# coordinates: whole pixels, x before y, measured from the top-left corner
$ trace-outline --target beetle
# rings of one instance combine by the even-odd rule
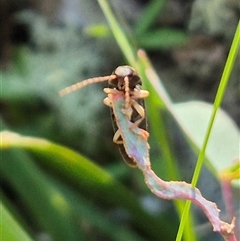
[[[119,144],[121,154],[124,156],[124,160],[131,166],[141,168],[139,169],[143,170],[150,167],[149,152],[150,147],[147,140],[148,140],[149,134],[145,129],[139,128],[139,126],[141,119],[140,119],[133,123],[129,120],[128,116],[128,110],[124,109],[125,103],[125,97],[124,93],[115,89],[105,88],[103,92],[107,93],[107,97],[104,99],[104,103],[110,106],[112,111],[114,114],[114,125],[116,125],[117,129],[114,135],[113,140],[115,143]],[[145,110],[136,102],[132,99],[130,99],[131,108],[137,105],[137,107],[140,111],[141,115],[145,115]],[[143,95],[144,93],[143,99],[145,95],[144,90]],[[132,110],[129,111],[132,112]]]
[[[132,67],[126,65],[124,66],[118,66],[112,74],[116,76],[116,78],[108,80],[109,88],[105,88],[104,92],[108,94],[112,94],[117,93],[115,90],[125,93],[125,105],[122,110],[125,112],[126,116],[129,120],[129,121],[133,123],[137,126],[142,129],[147,130],[147,125],[145,113],[145,107],[144,98],[150,94],[146,91],[141,89],[142,82],[140,77]],[[113,126],[115,133],[113,138],[113,142],[119,145],[119,149],[122,156],[126,163],[133,167],[137,167],[136,162],[133,158],[128,155],[125,149],[124,144],[124,140],[122,137],[120,130],[117,125],[116,117],[113,111],[111,104],[107,98],[104,99],[104,104],[110,106]]]
[[[124,93],[125,103],[121,111],[123,111],[126,117],[133,125],[137,126],[142,129],[147,130],[147,125],[145,113],[145,109],[144,98],[148,96],[149,92],[141,89],[142,82],[140,77],[132,67],[127,65],[123,65],[116,68],[111,75],[107,76],[90,78],[77,83],[71,86],[67,87],[60,91],[61,96],[65,95],[82,88],[90,84],[101,82],[108,81],[108,88],[104,88],[104,92],[108,94],[112,94],[120,92]],[[122,156],[126,163],[133,167],[137,167],[136,162],[133,158],[129,156],[125,150],[124,144],[124,140],[119,129],[117,125],[116,118],[117,118],[114,114],[109,98],[105,98],[103,103],[110,107],[113,126],[115,133],[113,139],[114,143],[118,144],[120,152]]]

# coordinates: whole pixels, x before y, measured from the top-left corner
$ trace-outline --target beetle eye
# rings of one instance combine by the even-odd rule
[[[136,85],[142,85],[142,83],[140,77],[137,75],[132,75],[130,78],[129,85],[130,89],[134,89]]]

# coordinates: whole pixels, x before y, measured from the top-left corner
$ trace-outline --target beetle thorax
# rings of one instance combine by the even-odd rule
[[[127,65],[123,66],[121,66],[117,67],[115,71],[114,70],[115,75],[119,77],[123,77],[124,78],[126,76],[132,76],[135,72],[135,70],[131,67]]]

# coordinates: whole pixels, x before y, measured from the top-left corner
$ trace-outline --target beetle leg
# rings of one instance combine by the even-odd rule
[[[103,103],[108,106],[111,107],[112,107],[112,103],[110,99],[107,97],[105,99],[104,97]]]
[[[131,97],[136,99],[140,99],[145,98],[149,96],[149,92],[145,90],[136,90],[131,92]]]
[[[128,109],[124,108],[121,110],[124,115],[127,116],[128,120],[130,120],[132,115],[133,111],[131,107],[127,108]]]
[[[131,99],[131,104],[137,112],[141,117],[141,118],[145,118],[145,111],[143,107],[136,101],[133,99]]]
[[[133,99],[131,99],[131,104],[140,116],[141,118],[134,122],[132,126],[130,127],[133,128],[139,126],[140,123],[144,120],[145,116],[145,111],[144,109],[138,102]]]
[[[104,88],[103,91],[107,94],[118,94],[123,92],[116,89],[108,88]]]
[[[135,109],[140,116],[141,118],[135,122],[134,122],[132,127],[134,127],[138,126],[145,117],[145,112],[144,108],[133,99],[132,98],[130,104],[132,105],[127,109],[122,109],[122,113],[127,116],[127,117],[130,121],[133,111],[132,107]]]
[[[121,133],[119,129],[115,132],[113,139],[113,142],[117,144],[123,144],[123,140],[119,140],[120,136],[121,138]]]

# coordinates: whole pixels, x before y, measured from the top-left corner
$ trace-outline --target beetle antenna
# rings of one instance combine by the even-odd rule
[[[103,82],[108,80],[112,80],[116,78],[116,75],[111,75],[109,76],[97,77],[86,79],[82,81],[67,87],[61,90],[60,89],[59,95],[62,96],[66,95],[70,93],[85,87],[88,85],[100,82]]]

